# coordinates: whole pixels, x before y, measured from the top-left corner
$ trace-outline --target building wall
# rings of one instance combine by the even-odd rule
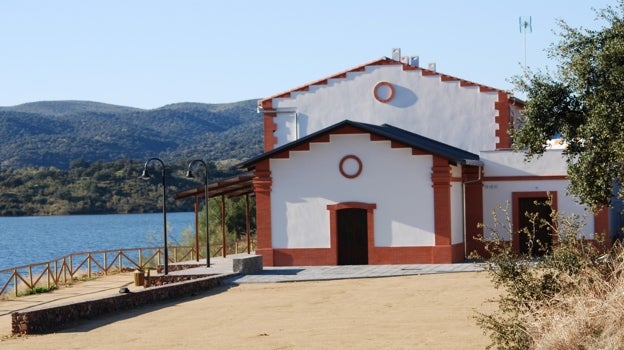
[[[524,154],[520,152],[505,151],[481,152],[481,159],[485,162],[483,188],[483,210],[484,224],[493,225],[492,210],[497,210],[500,219],[505,219],[502,208],[508,207],[510,216],[513,208],[512,197],[513,192],[544,192],[557,193],[557,209],[561,214],[566,216],[576,214],[584,218],[585,225],[580,233],[586,238],[592,238],[595,231],[594,216],[587,211],[585,206],[579,204],[575,198],[567,195],[567,188],[569,184],[566,174],[566,164],[561,150],[551,150],[544,153],[543,157],[535,158],[528,162],[524,161]]]
[[[418,255],[419,261],[439,262],[458,261],[466,237],[468,253],[478,246],[472,237],[482,232],[478,224],[493,225],[491,210],[509,204],[509,219],[511,224],[513,194],[517,192],[557,193],[557,209],[564,214],[586,214],[586,210],[567,194],[566,164],[560,150],[550,150],[541,157],[525,163],[524,154],[509,151],[511,140],[506,127],[518,123],[520,105],[513,105],[507,93],[440,74],[393,64],[379,64],[366,66],[280,95],[263,104],[265,121],[265,151],[281,146],[346,119],[378,125],[386,123],[479,155],[483,162],[482,175],[473,167],[452,166],[450,192],[445,180],[432,187],[432,169],[435,177],[446,178],[446,164],[437,164],[432,156],[414,156],[409,149],[391,148],[390,142],[371,142],[368,135],[332,135],[329,143],[313,143],[308,151],[292,151],[287,159],[270,159],[272,181],[271,204],[271,239],[273,248],[285,250],[293,248],[325,249],[330,247],[329,217],[327,205],[348,202],[374,204],[374,250],[369,263],[403,263]],[[347,179],[340,174],[338,166],[342,157],[351,154],[358,156],[363,162],[363,173],[355,179]],[[582,234],[590,239],[593,232],[606,226],[605,213],[597,219],[587,214]],[[394,97],[385,103],[374,96],[374,88],[381,82],[388,82],[394,87]],[[304,262],[312,261],[324,253],[317,250],[298,254],[309,254]],[[436,212],[446,214],[434,217],[434,198],[441,208]],[[462,181],[469,181],[466,198]],[[283,254],[290,259],[295,253],[289,251]],[[286,265],[295,260],[280,258]],[[505,219],[499,209],[499,218],[504,223]]]
[[[504,151],[484,151],[480,152],[480,158],[484,163],[484,176],[489,177],[507,177],[512,176],[516,177],[531,176],[567,176],[567,166],[562,154],[562,150],[549,150],[542,156],[525,162],[524,153],[511,151],[510,150]]]
[[[463,234],[464,221],[463,206],[463,202],[462,185],[460,181],[456,181],[452,183],[451,190],[452,203],[451,212],[451,243],[454,244],[461,243],[464,241]]]
[[[461,86],[460,81],[443,81],[440,75],[422,75],[421,70],[404,70],[400,64],[390,66],[367,66],[364,72],[348,72],[345,78],[329,79],[325,85],[311,85],[308,91],[292,92],[290,98],[273,98],[273,108],[279,111],[274,118],[276,126],[277,147],[309,134],[346,119],[379,125],[386,123],[474,153],[484,150],[494,150],[499,139],[496,135],[496,131],[499,127],[495,120],[499,112],[494,107],[500,95],[496,92],[482,92],[478,86]],[[395,88],[395,96],[390,102],[383,103],[374,98],[373,89],[380,81],[390,82]]]
[[[585,217],[585,225],[581,232],[582,236],[589,239],[593,238],[594,228],[594,216],[589,214],[585,207],[577,203],[574,198],[566,195],[567,187],[569,183],[567,180],[538,180],[530,181],[527,180],[523,181],[484,181],[484,222],[486,226],[492,227],[493,223],[492,210],[496,210],[500,222],[506,225],[506,221],[503,208],[508,208],[509,217],[511,218],[513,205],[512,200],[512,194],[515,192],[548,192],[557,194],[557,211],[566,217],[572,214],[578,214]],[[503,237],[509,240],[509,236],[506,233]]]
[[[412,156],[412,150],[407,148],[392,148],[389,141],[370,141],[369,134],[351,134],[347,135],[331,135],[329,143],[311,143],[309,151],[291,151],[288,159],[270,159],[273,182],[271,198],[272,248],[330,248],[330,234],[328,204],[351,202],[376,204],[374,224],[374,246],[379,247],[429,246],[435,245],[433,195],[431,180],[432,157],[428,155]],[[344,178],[339,171],[339,163],[344,155],[355,155],[361,159],[363,165],[361,174],[353,179]]]

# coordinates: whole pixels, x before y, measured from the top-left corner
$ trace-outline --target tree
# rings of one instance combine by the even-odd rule
[[[595,11],[599,20],[607,24],[598,30],[569,27],[564,20],[559,20],[560,40],[549,48],[549,56],[559,62],[555,74],[527,70],[524,74],[513,79],[516,88],[526,93],[527,98],[519,128],[511,132],[515,149],[525,151],[527,161],[543,154],[547,148],[547,142],[554,135],[559,135],[567,146],[564,152],[568,166],[568,175],[570,179],[569,191],[595,211],[608,204],[615,197],[624,198],[624,190],[621,185],[624,176],[624,101],[624,0],[620,0],[616,5]]]

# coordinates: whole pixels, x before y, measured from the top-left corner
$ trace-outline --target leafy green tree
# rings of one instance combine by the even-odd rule
[[[607,24],[597,30],[570,27],[564,20],[559,21],[560,41],[549,48],[549,55],[560,63],[555,73],[526,71],[524,75],[513,78],[517,89],[526,93],[527,99],[523,113],[525,117],[512,133],[515,148],[526,152],[527,159],[544,154],[547,142],[554,135],[559,135],[567,145],[564,152],[568,165],[568,173],[570,180],[570,192],[579,197],[580,201],[595,210],[611,202],[614,196],[624,198],[624,190],[621,185],[624,178],[624,74],[624,0],[619,0],[617,5],[595,11],[598,19]]]
[[[227,253],[230,254],[234,252],[234,246],[237,240],[240,240],[245,237],[247,223],[245,197],[241,196],[233,198],[225,198],[224,202],[225,230],[225,236],[227,249]],[[211,256],[221,253],[221,249],[223,245],[222,216],[221,197],[217,197],[209,199],[209,228]],[[206,235],[205,234],[205,205],[199,209],[198,222],[198,230],[200,253],[201,256],[205,256]],[[250,197],[249,215],[251,236],[255,234],[255,204],[254,197]],[[191,231],[184,231],[181,244],[193,246],[195,243],[195,234],[194,229]]]

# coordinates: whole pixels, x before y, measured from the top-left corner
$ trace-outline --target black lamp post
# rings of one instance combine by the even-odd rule
[[[205,169],[204,187],[205,193],[205,204],[206,210],[205,217],[206,239],[206,252],[207,268],[211,267],[210,266],[210,254],[209,231],[209,211],[208,205],[209,201],[208,192],[208,167],[204,160],[196,159],[189,162],[186,177],[191,178],[195,177],[192,172],[191,169],[194,164],[199,163],[203,165]]]
[[[167,232],[166,205],[166,171],[164,163],[161,159],[157,158],[149,158],[145,163],[142,173],[139,178],[145,180],[149,180],[151,177],[147,169],[148,165],[151,161],[157,161],[160,163],[162,170],[163,200],[163,221],[164,243],[164,274],[167,275],[168,273],[168,255]]]

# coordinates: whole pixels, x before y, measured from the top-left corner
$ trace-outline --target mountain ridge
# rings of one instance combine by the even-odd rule
[[[9,107],[0,107],[0,168],[49,167],[68,169],[71,162],[77,159],[88,161],[114,161],[120,159],[142,159],[157,157],[171,161],[190,158],[200,158],[212,161],[231,159],[243,160],[262,152],[262,118],[257,115],[257,99],[228,103],[211,104],[192,102],[175,103],[152,109],[145,109],[88,101],[73,100],[32,102]]]

